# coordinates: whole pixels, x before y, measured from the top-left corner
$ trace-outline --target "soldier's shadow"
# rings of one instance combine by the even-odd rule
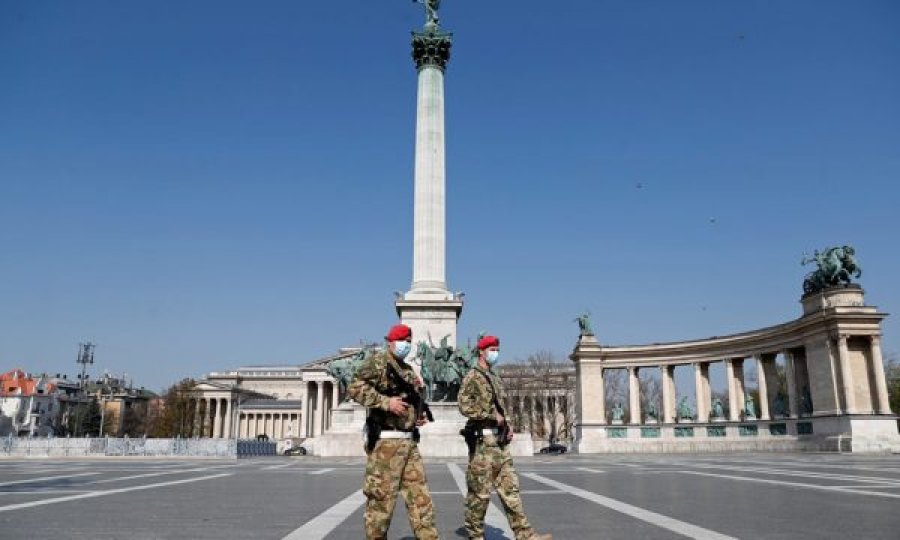
[[[502,529],[485,524],[484,529],[485,534],[484,537],[485,540],[514,540],[511,538],[507,537]],[[457,536],[464,538],[468,538],[464,527],[459,527],[455,532]]]

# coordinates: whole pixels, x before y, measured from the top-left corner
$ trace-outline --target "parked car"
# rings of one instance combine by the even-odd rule
[[[294,446],[296,447],[289,448],[284,451],[284,456],[299,455],[307,455],[307,450],[302,446]]]
[[[567,447],[564,445],[556,443],[551,443],[550,445],[542,448],[538,451],[542,454],[563,454],[567,452]]]

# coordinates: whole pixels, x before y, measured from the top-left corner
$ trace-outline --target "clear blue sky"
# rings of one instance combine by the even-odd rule
[[[156,390],[180,378],[248,364],[303,363],[363,340],[377,340],[395,320],[392,292],[410,287],[415,71],[410,57],[409,30],[422,22],[422,11],[407,0],[331,2],[156,1],[152,2],[6,0],[0,14],[0,367],[74,374],[77,342],[97,341],[95,371],[127,372],[136,382]],[[445,0],[441,20],[456,36],[447,76],[448,276],[451,288],[468,293],[459,333],[471,337],[484,328],[501,336],[507,360],[542,348],[568,355],[578,333],[572,317],[589,308],[601,341],[616,344],[679,340],[738,332],[787,321],[799,316],[803,252],[847,242],[857,246],[868,301],[886,311],[900,312],[897,209],[900,195],[900,3],[893,1],[549,1],[481,2]],[[900,314],[885,324],[885,352],[900,351]]]

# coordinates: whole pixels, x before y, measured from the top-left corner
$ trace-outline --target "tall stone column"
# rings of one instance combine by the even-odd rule
[[[731,358],[725,360],[726,370],[726,382],[728,390],[729,408],[729,421],[738,421],[740,417],[740,411],[743,404],[739,404],[737,382],[735,375],[735,359]]]
[[[709,407],[711,399],[709,395],[708,377],[708,373],[704,371],[705,364],[701,362],[694,363],[695,379],[696,413],[697,417],[697,421],[702,422],[708,421],[709,415]]]
[[[629,381],[629,394],[630,416],[630,424],[642,424],[639,379],[639,371],[637,367],[628,367]]]
[[[673,423],[675,420],[675,390],[673,374],[673,366],[665,365],[661,366],[661,373],[663,409],[663,423]]]
[[[446,219],[444,97],[444,74],[450,55],[452,35],[441,30],[436,23],[428,23],[424,29],[413,33],[412,54],[418,73],[414,182],[413,278],[410,291],[398,297],[395,305],[402,322],[412,328],[414,341],[428,341],[429,337],[436,342],[446,335],[450,346],[456,346],[457,323],[463,305],[461,296],[450,292],[447,285],[445,269]]]
[[[324,383],[319,380],[316,384],[317,388],[315,416],[314,419],[314,436],[322,435],[324,422]]]
[[[757,368],[757,374],[759,398],[760,402],[760,420],[771,420],[770,416],[766,370],[764,363],[764,359],[762,355],[756,355],[755,357]]]
[[[839,366],[841,377],[841,391],[843,396],[844,406],[843,412],[847,414],[857,413],[855,395],[853,387],[853,378],[850,363],[847,342],[848,337],[845,335],[839,335],[837,339],[837,343]]]
[[[886,382],[886,378],[883,361],[880,336],[870,336],[872,371],[875,381],[877,399],[874,408],[878,414],[891,414],[890,402]]]
[[[214,404],[212,433],[211,434],[211,438],[220,438],[220,433],[222,418],[221,410],[220,406],[221,400],[215,397],[211,402]]]
[[[786,384],[788,392],[788,398],[789,416],[796,419],[799,415],[799,404],[796,383],[796,373],[793,353],[787,350],[781,351],[785,362],[785,372]]]
[[[234,421],[233,416],[232,403],[232,399],[229,397],[224,400],[224,415],[223,413],[224,427],[223,438],[230,439],[232,435],[233,423]]]

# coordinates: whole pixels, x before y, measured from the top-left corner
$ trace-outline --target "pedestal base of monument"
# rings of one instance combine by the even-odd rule
[[[363,428],[366,416],[366,409],[358,404],[346,402],[332,410],[331,427],[326,433],[306,445],[314,456],[365,456],[363,434]],[[459,432],[465,424],[465,419],[458,410],[457,403],[445,403],[438,402],[429,404],[436,421],[422,427],[419,448],[424,457],[466,457],[468,453],[467,446]],[[513,456],[531,456],[535,452],[530,433],[516,433],[509,449]]]
[[[896,415],[836,415],[769,420],[696,422],[692,424],[674,424],[670,423],[618,426],[597,424],[576,426],[576,438],[572,451],[579,453],[672,453],[695,452],[768,451],[794,452],[799,451],[873,453],[900,452],[900,438]]]
[[[460,296],[440,288],[409,291],[395,301],[395,309],[402,322],[411,328],[414,341],[425,341],[437,346],[444,337],[448,337],[447,345],[456,347],[457,323],[463,307],[463,302]]]

